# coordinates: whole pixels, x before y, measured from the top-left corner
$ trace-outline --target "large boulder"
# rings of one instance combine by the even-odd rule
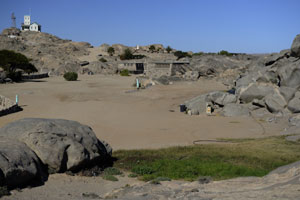
[[[244,103],[249,103],[253,101],[254,99],[258,99],[258,100],[262,99],[269,94],[271,94],[274,92],[274,88],[272,86],[268,85],[255,83],[251,83],[248,87],[242,88],[238,91],[239,95],[239,99]]]
[[[25,144],[21,142],[16,139],[11,139],[0,137],[0,183],[8,186],[9,187],[14,187],[24,185],[33,180],[41,178],[42,173],[43,174],[41,166],[42,165],[39,159],[33,151]]]
[[[293,41],[291,48],[291,55],[296,57],[300,57],[300,34],[298,34]]]
[[[293,126],[299,126],[300,128],[300,114],[297,114],[297,115],[290,117],[289,120],[288,119],[290,125]]]
[[[294,88],[287,87],[283,86],[282,85],[279,89],[281,95],[285,98],[286,102],[288,102],[294,97],[295,93],[297,90]]]
[[[27,118],[26,118],[8,124],[0,129],[0,136],[3,136],[24,142],[28,147],[32,149],[45,165],[47,165],[51,172],[63,172],[67,170],[76,171],[96,160],[104,158],[111,153],[111,148],[98,140],[91,128],[74,121],[58,119]]]
[[[284,66],[280,67],[277,72],[278,72],[280,79],[280,86],[284,86],[294,88],[299,88],[300,86],[300,60],[299,60],[295,62],[292,62]]]
[[[206,99],[210,100],[213,104],[217,104],[218,105],[223,106],[230,103],[235,103],[237,100],[236,96],[227,92],[217,91],[215,92],[213,92],[209,93]]]
[[[245,106],[240,104],[230,103],[231,104],[226,104],[223,109],[222,112],[223,115],[228,117],[243,116],[249,116],[250,114],[248,108]]]
[[[295,95],[295,97],[291,100],[290,101],[288,104],[288,108],[291,112],[296,113],[300,113],[300,92],[296,92]]]
[[[195,97],[192,99],[185,102],[184,103],[184,104],[188,110],[190,110],[192,115],[196,115],[202,113],[204,113],[206,111],[207,99],[206,100],[207,94],[205,94]]]
[[[280,94],[278,90],[274,90],[277,91],[273,93],[266,96],[265,99],[265,103],[268,110],[273,113],[277,113],[282,110],[284,109],[287,104],[284,97]]]

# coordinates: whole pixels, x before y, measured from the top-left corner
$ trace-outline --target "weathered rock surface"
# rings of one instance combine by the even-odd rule
[[[295,113],[299,113],[300,111],[300,92],[296,92],[294,98],[291,100],[290,101],[288,104],[288,108],[291,112]]]
[[[240,104],[230,103],[228,104],[226,104],[222,110],[222,114],[225,116],[229,117],[238,116],[249,116],[250,113],[249,112],[248,108],[245,106]]]
[[[245,88],[243,88],[238,91],[239,97],[240,100],[244,103],[249,103],[253,101],[255,99],[259,99],[257,100],[263,99],[266,95],[271,94],[274,92],[274,88],[271,86],[267,85],[263,85],[255,83],[251,83]]]
[[[236,96],[232,94],[227,93],[229,92],[215,91],[217,92],[212,92],[207,96],[207,100],[210,100],[213,104],[217,104],[218,105],[223,106],[230,103],[235,103],[237,100]]]
[[[268,110],[272,113],[276,113],[282,110],[286,107],[287,103],[285,100],[285,98],[280,94],[278,90],[274,90],[274,93],[270,94],[265,97],[265,103]]]
[[[42,170],[42,165],[39,159],[36,155],[27,145],[22,142],[18,141],[19,140],[5,138],[1,136],[0,139],[0,183],[6,185],[10,187],[19,186],[26,184],[29,182],[41,177],[43,173]]]
[[[278,73],[280,77],[280,86],[284,86],[294,88],[299,88],[300,84],[300,78],[299,80],[300,74],[300,59],[299,61],[288,63],[284,66],[278,69]]]
[[[8,124],[0,129],[0,135],[8,138],[17,140],[25,143],[28,147],[32,149],[45,165],[55,172],[63,172],[67,170],[75,171],[80,169],[87,164],[111,154],[111,149],[108,144],[104,144],[99,141],[90,127],[86,126],[74,121],[58,119],[25,118]]]
[[[300,57],[300,34],[298,34],[295,38],[292,44],[291,49],[291,54],[296,57]]]

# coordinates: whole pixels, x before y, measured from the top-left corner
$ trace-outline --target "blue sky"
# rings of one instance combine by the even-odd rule
[[[14,12],[17,19],[17,27],[23,22],[23,16],[29,13],[31,8],[31,18],[42,25],[42,31],[50,33],[62,38],[77,41],[87,41],[96,47],[104,43],[112,44],[119,43],[131,46],[159,43],[170,46],[183,51],[206,52],[217,52],[223,49],[232,52],[258,53],[277,52],[290,47],[295,36],[300,33],[300,0],[46,0],[0,0],[0,30],[11,26],[10,13]]]

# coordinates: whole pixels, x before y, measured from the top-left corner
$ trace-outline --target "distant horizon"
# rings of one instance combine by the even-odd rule
[[[100,1],[93,0],[86,2],[79,0],[66,0],[62,1],[54,0],[50,2],[31,0],[26,1],[18,0],[2,0],[2,5],[0,9],[0,30],[10,28],[12,23],[10,18],[13,11],[17,19],[16,22],[17,28],[20,28],[24,15],[31,13],[32,22],[36,22],[42,25],[42,31],[56,36],[60,38],[80,42],[88,42],[95,47],[105,43],[110,45],[115,44],[121,44],[133,47],[137,45],[144,46],[154,44],[161,44],[178,50],[210,53],[216,53],[222,50],[234,53],[261,54],[274,53],[290,48],[295,36],[300,33],[300,14],[298,10],[300,6],[300,1],[296,0],[231,0],[225,1],[219,0],[203,1],[191,0],[187,1],[179,0],[169,0],[161,1],[157,0],[147,1],[134,0],[124,1],[120,0]]]

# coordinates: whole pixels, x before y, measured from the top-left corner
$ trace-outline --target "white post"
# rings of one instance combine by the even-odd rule
[[[136,82],[136,86],[138,90],[139,88],[139,81],[137,77]]]
[[[16,105],[18,105],[19,99],[17,94],[16,97]]]

